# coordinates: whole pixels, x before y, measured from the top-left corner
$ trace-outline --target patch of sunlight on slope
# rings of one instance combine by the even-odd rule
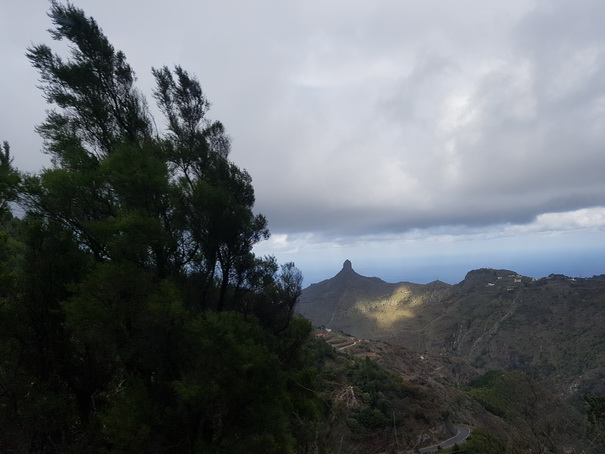
[[[395,325],[404,320],[414,318],[415,316],[415,308],[424,302],[424,298],[416,293],[407,285],[400,285],[389,295],[372,299],[360,300],[354,306],[355,309],[365,316],[374,320],[378,329],[385,330],[393,329]]]

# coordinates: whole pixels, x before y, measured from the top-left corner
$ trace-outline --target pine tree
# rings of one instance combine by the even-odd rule
[[[256,258],[251,248],[269,235],[266,218],[253,212],[255,197],[250,175],[229,160],[229,139],[221,123],[206,118],[210,106],[197,80],[181,68],[153,70],[157,84],[154,96],[167,121],[167,131],[156,131],[144,96],[135,88],[136,77],[122,52],[115,50],[93,18],[71,4],[52,2],[49,15],[54,25],[51,37],[69,42],[68,58],[55,54],[48,45],[33,45],[26,54],[40,74],[42,92],[53,108],[39,128],[53,167],[23,178],[11,168],[8,144],[0,155],[0,209],[15,197],[27,211],[19,232],[20,256],[8,270],[0,269],[0,278],[11,284],[0,296],[0,327],[7,328],[0,337],[0,417],[6,436],[0,435],[0,446],[10,452],[294,452],[291,420],[317,417],[297,412],[315,398],[305,388],[293,389],[288,380],[294,376],[305,376],[304,346],[311,326],[303,320],[292,321],[293,307],[301,291],[302,276],[292,263],[279,268],[273,257]]]

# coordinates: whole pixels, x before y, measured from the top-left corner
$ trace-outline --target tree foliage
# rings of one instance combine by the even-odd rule
[[[4,141],[0,150],[0,216],[6,216],[9,210],[9,202],[13,201],[16,197],[18,192],[18,185],[20,181],[20,177],[18,173],[12,166],[12,157],[10,151],[10,147],[8,142]]]
[[[253,212],[255,197],[250,175],[229,160],[230,141],[222,124],[207,117],[210,106],[197,79],[180,67],[153,69],[156,85],[153,96],[166,119],[166,131],[156,129],[144,96],[136,87],[136,77],[122,52],[115,50],[94,19],[75,6],[51,1],[52,39],[67,41],[70,53],[63,57],[44,44],[32,46],[26,54],[40,75],[40,86],[52,109],[38,128],[53,166],[34,175],[21,174],[12,167],[9,145],[5,143],[0,154],[0,205],[4,225],[12,221],[7,204],[16,199],[27,213],[0,237],[0,283],[0,415],[2,452],[175,452],[241,452],[284,453],[296,451],[305,424],[319,417],[312,388],[314,373],[304,358],[311,325],[293,317],[293,309],[301,290],[302,276],[292,263],[279,267],[273,257],[255,257],[252,246],[269,236],[265,217]]]
[[[582,439],[583,423],[581,415],[553,393],[550,393],[545,383],[541,382],[538,377],[526,372],[516,370],[512,371],[491,371],[471,382],[468,393],[489,411],[518,427],[516,444],[523,449],[530,449],[536,452],[556,452],[558,448],[568,442],[570,438],[576,441]]]
[[[587,394],[584,399],[587,407],[587,417],[588,421],[587,430],[587,438],[590,442],[591,448],[596,452],[605,449],[605,394]]]

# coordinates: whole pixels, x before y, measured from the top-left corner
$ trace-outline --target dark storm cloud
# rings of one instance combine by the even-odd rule
[[[307,84],[323,95],[310,110],[319,112],[320,121],[298,122],[300,141],[293,130],[295,158],[287,163],[277,160],[283,180],[273,182],[284,191],[264,192],[260,203],[281,232],[325,230],[358,233],[389,232],[443,225],[483,225],[532,222],[540,213],[571,211],[605,204],[605,186],[601,171],[605,165],[603,116],[605,107],[603,33],[604,7],[595,2],[543,2],[499,26],[488,12],[467,22],[459,16],[455,25],[428,21],[412,42],[393,45],[400,33],[394,29],[388,34],[387,54],[381,54],[381,42],[373,41],[376,54],[360,46],[357,77],[339,73],[339,69],[355,67],[355,56],[345,40],[338,43],[348,51],[339,53],[350,57],[330,70],[331,61],[325,59],[328,69],[308,68]],[[481,27],[482,35],[471,37],[464,32],[465,25],[473,25],[476,18],[496,27]],[[374,64],[382,71],[367,70]],[[441,26],[434,35],[431,27]]]
[[[275,234],[314,232],[317,236],[337,238],[341,235],[375,235],[456,225],[474,227],[533,222],[541,213],[571,211],[605,204],[604,163],[605,66],[604,41],[605,6],[596,1],[516,1],[495,3],[472,0],[456,2],[343,1],[327,2],[236,1],[214,2],[106,1],[78,0],[73,2],[95,17],[118,49],[123,49],[137,72],[142,89],[149,94],[153,84],[149,71],[152,66],[179,64],[198,76],[212,105],[211,118],[222,120],[233,140],[232,159],[251,173],[256,191],[258,210],[266,215]],[[2,72],[2,139],[11,140],[19,167],[34,171],[46,163],[32,128],[43,119],[44,104],[35,86],[37,77],[23,55],[28,44],[48,41],[47,1],[11,2],[0,7],[2,54],[11,61]]]

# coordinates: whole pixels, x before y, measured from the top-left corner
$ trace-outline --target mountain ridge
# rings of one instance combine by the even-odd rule
[[[469,271],[461,282],[452,285],[438,281],[425,284],[416,284],[408,282],[388,283],[378,278],[369,278],[354,272],[351,262],[346,260],[340,272],[332,278],[304,288],[296,310],[315,325],[345,332],[359,338],[381,340],[419,352],[460,357],[479,370],[502,369],[531,370],[556,382],[560,390],[568,395],[605,390],[605,275],[589,278],[573,278],[554,274],[538,279],[520,275],[512,270],[485,268]]]

